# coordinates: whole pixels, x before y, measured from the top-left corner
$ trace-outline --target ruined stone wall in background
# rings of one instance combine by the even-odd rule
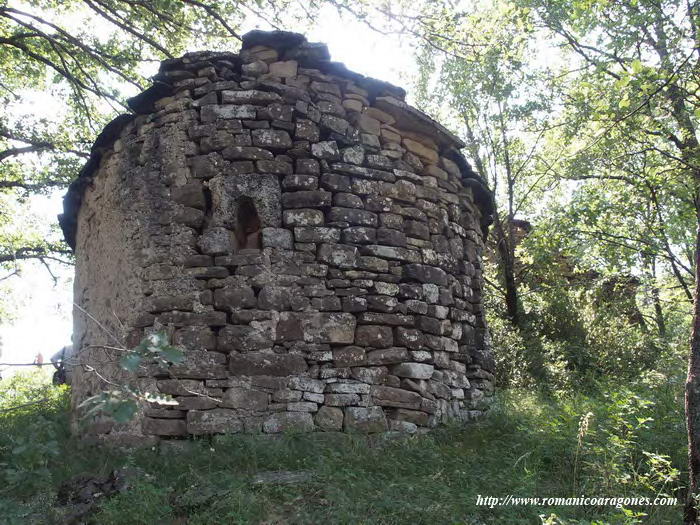
[[[329,59],[326,48],[292,33],[251,33],[245,37],[241,54],[200,52],[164,62],[153,86],[130,102],[137,115],[119,118],[98,138],[91,160],[69,191],[61,223],[77,257],[76,302],[130,345],[149,332],[164,330],[186,351],[186,362],[163,369],[145,365],[138,373],[140,386],[175,396],[178,406],[146,406],[130,425],[101,424],[97,431],[104,434],[175,436],[226,432],[339,431],[376,432],[394,430],[412,432],[454,418],[468,421],[483,412],[493,391],[493,365],[482,306],[481,255],[491,202],[486,191],[457,151],[463,144],[435,121],[405,103],[403,89],[353,73]],[[76,309],[75,340],[81,362],[94,364],[104,377],[124,379],[113,358],[96,361],[95,345],[105,344],[105,332]],[[88,371],[78,368],[74,388],[74,405],[105,387]]]

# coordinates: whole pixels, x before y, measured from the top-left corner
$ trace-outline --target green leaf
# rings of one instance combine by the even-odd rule
[[[165,346],[160,349],[161,358],[165,360],[175,364],[183,362],[185,357],[183,352],[179,349],[175,347],[171,346]]]
[[[642,71],[644,67],[641,61],[637,59],[635,59],[631,64],[632,69],[634,73],[634,74],[638,74]]]
[[[112,409],[111,412],[112,417],[119,423],[125,423],[131,420],[136,413],[138,408],[136,402],[132,400],[124,400],[116,403]]]
[[[123,369],[134,372],[138,367],[142,359],[141,356],[135,353],[130,353],[120,358],[120,365]]]

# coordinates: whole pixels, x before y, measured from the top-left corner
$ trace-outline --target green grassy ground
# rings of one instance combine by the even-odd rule
[[[680,523],[682,507],[632,507],[476,506],[477,496],[568,497],[575,495],[623,497],[636,496],[678,495],[685,460],[684,433],[679,387],[658,376],[612,392],[554,398],[519,392],[502,393],[486,421],[467,427],[441,428],[427,435],[395,440],[369,440],[357,436],[287,435],[274,439],[262,436],[225,436],[190,442],[182,451],[145,449],[128,453],[82,448],[71,440],[66,422],[67,391],[45,386],[36,375],[0,383],[0,410],[32,399],[49,397],[47,402],[0,414],[0,524],[57,523],[56,492],[61,483],[78,474],[102,475],[121,465],[137,467],[142,473],[131,490],[104,500],[92,520],[99,525],[135,524],[328,523],[431,523],[564,524],[603,523]],[[255,485],[250,482],[256,473],[273,470],[310,471],[310,481],[289,485]]]

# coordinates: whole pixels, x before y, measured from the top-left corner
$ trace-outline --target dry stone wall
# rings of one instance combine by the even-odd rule
[[[483,412],[493,391],[493,363],[482,306],[481,258],[492,198],[457,150],[464,145],[436,122],[404,102],[404,90],[354,73],[329,60],[327,49],[291,32],[249,33],[239,54],[200,52],[164,62],[153,86],[130,102],[135,114],[116,119],[97,140],[90,160],[68,192],[61,223],[77,257],[75,340],[79,360],[111,380],[132,381],[143,389],[172,395],[178,406],[145,406],[130,425],[101,421],[91,429],[100,435],[177,436],[228,432],[335,431],[380,432],[393,430],[413,432],[453,418],[470,420]],[[185,362],[166,369],[144,365],[135,378],[119,372],[113,337],[135,345],[146,333],[163,330],[187,352]],[[74,406],[106,387],[99,376],[82,366],[74,375]]]

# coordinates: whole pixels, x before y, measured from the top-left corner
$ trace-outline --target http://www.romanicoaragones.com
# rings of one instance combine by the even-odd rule
[[[588,497],[584,496],[572,497],[519,497],[511,495],[501,496],[487,496],[477,495],[476,502],[476,506],[486,506],[490,508],[494,508],[498,506],[613,506],[617,508],[637,506],[669,506],[682,504],[676,498],[659,496],[654,498],[646,497]]]

